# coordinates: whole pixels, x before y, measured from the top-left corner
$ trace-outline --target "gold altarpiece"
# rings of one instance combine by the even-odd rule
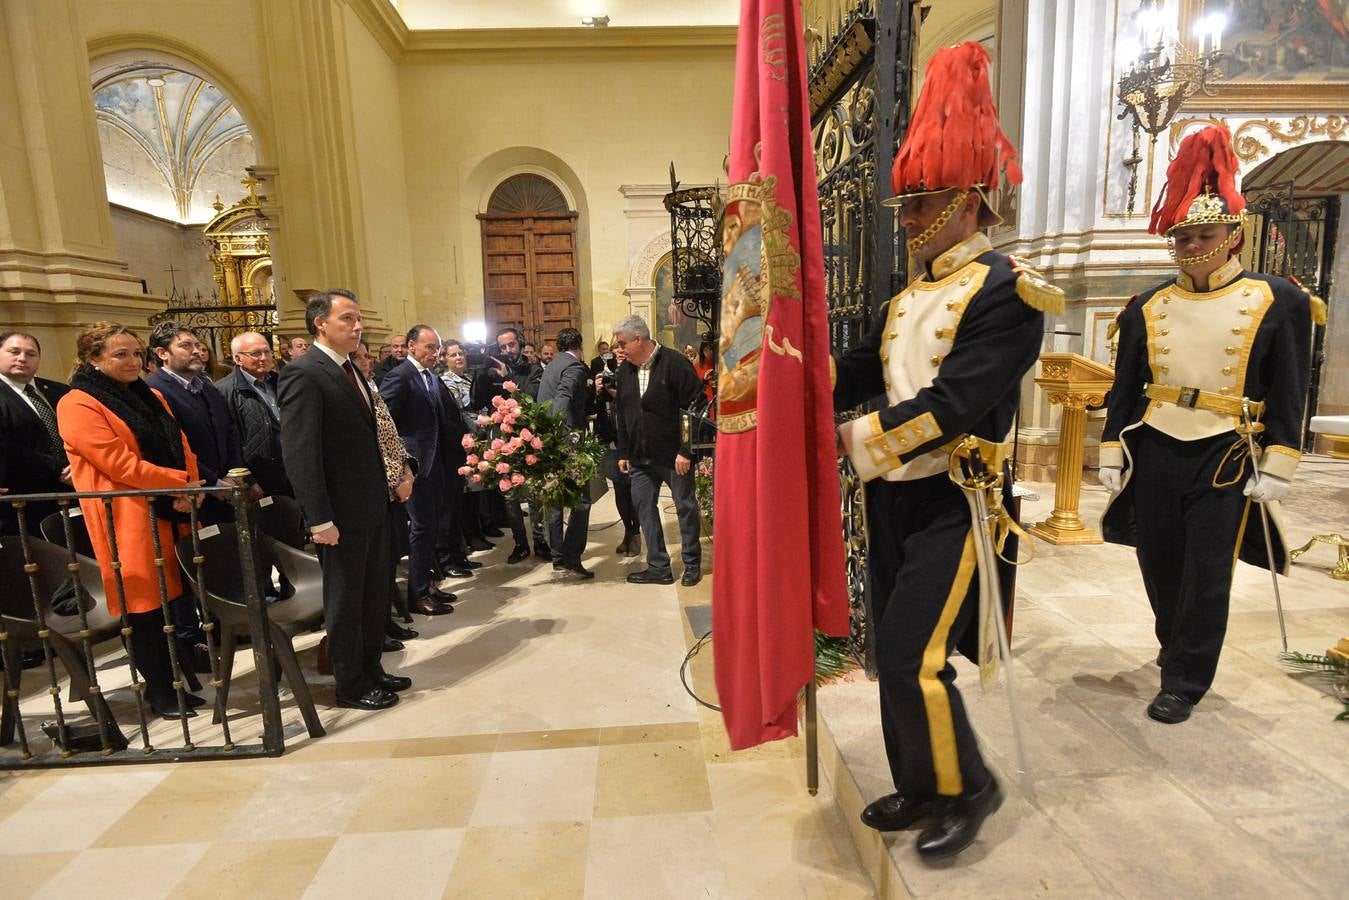
[[[216,295],[220,306],[262,306],[274,303],[270,240],[260,208],[256,188],[260,182],[250,177],[242,180],[248,195],[227,209],[217,197],[213,207],[217,214],[202,229],[210,247],[209,257],[212,264]]]

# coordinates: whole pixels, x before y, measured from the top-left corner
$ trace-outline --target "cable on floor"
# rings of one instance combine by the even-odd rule
[[[680,667],[680,680],[685,690],[696,702],[702,706],[715,711],[721,711],[720,707],[704,700],[696,694],[689,684],[687,677],[687,671],[693,657],[697,655],[705,644],[711,639],[712,632],[710,629],[690,647]]]

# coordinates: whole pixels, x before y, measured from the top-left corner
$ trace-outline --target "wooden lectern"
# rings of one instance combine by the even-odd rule
[[[1042,371],[1035,381],[1046,393],[1051,404],[1063,406],[1053,513],[1049,518],[1030,527],[1030,533],[1052,544],[1102,544],[1102,537],[1084,524],[1079,515],[1080,490],[1082,478],[1087,405],[1100,406],[1113,383],[1114,369],[1075,353],[1048,353],[1041,356]]]

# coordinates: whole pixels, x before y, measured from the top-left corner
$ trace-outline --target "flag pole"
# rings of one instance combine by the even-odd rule
[[[805,750],[807,791],[812,796],[818,795],[819,786],[819,764],[817,718],[816,678],[813,671],[805,689]]]

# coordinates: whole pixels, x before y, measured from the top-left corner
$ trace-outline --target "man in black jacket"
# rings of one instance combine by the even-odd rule
[[[3,442],[7,465],[0,484],[10,494],[44,493],[70,490],[70,470],[63,443],[57,430],[55,405],[69,389],[65,384],[36,377],[41,357],[41,346],[35,337],[20,332],[0,333],[0,438]],[[54,502],[30,504],[25,514],[29,532],[36,535],[42,518],[58,509]],[[0,534],[18,534],[18,520],[10,503],[0,503]]]
[[[398,703],[397,692],[411,687],[411,679],[385,673],[380,662],[392,574],[390,496],[376,425],[373,395],[349,358],[360,342],[363,328],[359,303],[351,292],[334,288],[311,297],[306,306],[306,324],[315,341],[310,351],[284,368],[279,380],[282,438],[285,466],[316,543],[323,572],[325,619],[338,706],[363,709],[383,709]]]
[[[538,396],[538,401],[551,403],[553,412],[564,417],[569,428],[580,433],[587,428],[591,393],[587,366],[580,359],[582,340],[580,332],[574,328],[563,328],[557,336],[558,353],[543,371]],[[554,571],[560,574],[570,573],[585,579],[593,578],[594,574],[582,565],[581,557],[586,547],[590,504],[584,496],[580,504],[572,510],[563,533],[563,510],[549,508],[546,517]]]
[[[161,366],[145,380],[148,385],[160,391],[169,405],[198,461],[200,476],[207,486],[233,486],[235,481],[227,475],[230,469],[242,466],[244,460],[224,396],[202,374],[205,364],[204,346],[192,330],[171,321],[158,324],[149,335],[149,347]],[[233,508],[227,500],[209,496],[202,502],[200,520],[207,524],[233,521]]]
[[[388,373],[405,361],[408,355],[408,342],[405,335],[397,335],[390,339],[388,356],[382,359],[374,366],[374,380],[377,386],[381,386]]]
[[[257,332],[245,332],[231,339],[231,351],[236,365],[233,372],[216,382],[215,386],[225,399],[240,446],[244,464],[252,473],[257,484],[265,495],[294,496],[293,489],[286,475],[283,461],[275,364],[271,348],[265,337]]]
[[[615,404],[619,469],[631,477],[633,498],[647,546],[647,569],[629,575],[627,581],[638,584],[673,584],[673,578],[657,501],[661,483],[668,484],[675,503],[679,522],[684,569],[681,584],[692,587],[701,580],[700,518],[696,499],[692,452],[683,437],[682,413],[698,402],[703,385],[687,358],[652,341],[647,323],[636,315],[621,320],[615,328],[615,343],[625,351],[628,360],[617,372],[618,392]]]

